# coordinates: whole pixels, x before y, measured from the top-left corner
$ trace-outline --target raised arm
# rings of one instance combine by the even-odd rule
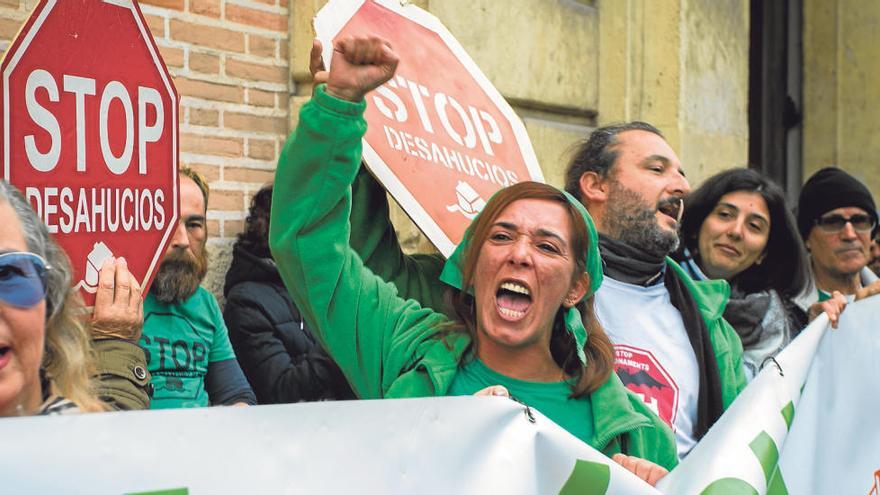
[[[368,268],[383,279],[394,284],[402,298],[417,300],[424,306],[439,312],[447,311],[443,302],[444,285],[438,280],[445,261],[441,254],[428,254],[406,255],[401,249],[396,232],[389,219],[389,209],[387,197],[384,190],[368,171],[362,168],[358,175],[352,188],[351,245],[360,256]]]
[[[410,366],[443,317],[420,307],[416,302],[400,300],[394,287],[372,274],[349,245],[351,202],[351,187],[360,165],[362,137],[367,127],[362,115],[365,108],[364,95],[393,75],[398,59],[387,44],[376,38],[337,40],[327,86],[318,88],[312,100],[302,108],[298,126],[282,152],[276,175],[270,224],[270,247],[286,286],[316,337],[339,365],[357,394],[364,398],[382,397],[399,374]]]
[[[406,255],[400,247],[396,233],[389,219],[389,207],[385,190],[363,166],[358,173],[352,188],[351,238],[349,242],[368,268],[381,278],[394,284],[403,299],[416,299],[424,306],[443,313],[446,309],[443,303],[443,285],[438,281],[445,259],[440,254],[432,255],[424,254]],[[310,70],[315,85],[326,83],[329,77],[322,60],[322,46],[319,40],[314,40],[310,57]]]

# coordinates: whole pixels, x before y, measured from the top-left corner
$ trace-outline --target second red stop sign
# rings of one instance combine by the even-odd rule
[[[395,77],[366,96],[368,129],[364,141],[364,158],[371,170],[443,254],[448,256],[461,239],[467,226],[495,191],[512,184],[528,180],[543,181],[543,177],[524,125],[510,106],[438,19],[413,5],[392,0],[331,0],[319,13],[315,21],[316,32],[324,43],[325,61],[329,63],[333,39],[354,35],[377,35],[390,42],[400,59]]]

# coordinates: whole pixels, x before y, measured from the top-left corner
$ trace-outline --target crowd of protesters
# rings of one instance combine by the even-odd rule
[[[880,233],[876,203],[863,183],[838,168],[824,168],[807,179],[797,205],[787,205],[782,189],[753,169],[721,171],[692,191],[679,158],[656,126],[640,121],[597,128],[578,146],[566,170],[564,190],[532,182],[517,183],[492,196],[451,257],[404,254],[390,222],[385,192],[361,164],[365,95],[395,75],[396,52],[380,38],[368,37],[337,40],[329,73],[320,64],[320,43],[313,46],[312,69],[317,85],[280,157],[275,181],[255,194],[226,279],[224,312],[201,283],[209,268],[206,211],[210,190],[205,179],[187,167],[180,170],[180,220],[150,290],[144,295],[123,258],[109,258],[101,268],[94,309],[87,317],[71,285],[70,263],[22,195],[4,181],[0,190],[0,416],[44,415],[113,410],[267,404],[319,400],[466,395],[509,396],[537,409],[578,438],[652,483],[688,454],[752,378],[812,320],[825,312],[834,327],[848,303],[880,293]],[[663,370],[666,381],[647,386],[638,375],[649,365]]]

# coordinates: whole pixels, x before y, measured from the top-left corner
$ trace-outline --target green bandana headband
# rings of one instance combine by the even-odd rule
[[[586,271],[590,279],[590,286],[584,296],[586,298],[594,294],[601,285],[603,278],[602,262],[598,247],[598,234],[592,219],[583,205],[569,193],[562,191],[568,201],[581,215],[587,228],[588,240],[587,250],[584,254]],[[446,262],[440,277],[441,281],[460,290],[466,290],[470,293],[470,287],[464,288],[462,272],[462,256],[471,238],[470,226],[466,231],[463,239]],[[586,343],[588,335],[579,312],[574,305],[564,313],[564,320],[565,328],[575,341],[578,358],[582,364],[586,364],[586,357],[583,349]]]

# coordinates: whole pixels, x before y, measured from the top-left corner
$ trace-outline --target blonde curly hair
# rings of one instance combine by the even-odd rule
[[[71,288],[72,271],[67,255],[50,236],[45,225],[37,216],[21,193],[6,181],[0,181],[0,200],[9,204],[19,219],[29,252],[43,257],[51,268],[47,271],[45,345],[41,368],[49,384],[50,390],[42,392],[63,397],[75,403],[81,411],[90,412],[107,410],[106,406],[97,398],[92,381],[95,368],[94,354],[89,333],[83,322],[83,303],[77,292]]]

